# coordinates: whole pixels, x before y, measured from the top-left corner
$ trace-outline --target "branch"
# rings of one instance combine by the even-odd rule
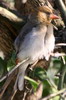
[[[63,20],[66,26],[66,8],[62,0],[55,0],[56,5],[58,8],[61,14]]]
[[[21,29],[25,24],[27,20],[27,17],[23,16],[20,16],[17,11],[14,11],[14,12],[2,7],[0,7],[0,20],[4,21],[5,22],[6,21],[11,23],[12,25],[17,31]]]
[[[0,83],[1,82],[7,78],[7,76],[8,78],[10,74],[11,76],[12,72],[13,72],[21,65],[26,61],[30,58],[28,58],[24,60],[21,62],[17,64],[19,65],[17,65],[8,73],[3,77],[0,79]]]
[[[66,72],[66,64],[64,64],[65,62],[66,61],[62,61],[60,71],[59,81],[58,88],[60,90],[63,88],[64,84],[64,80]]]
[[[55,97],[56,96],[57,96],[65,92],[66,92],[66,88],[64,89],[63,89],[59,91],[48,96],[42,99],[39,100],[48,100]]]
[[[7,8],[0,7],[0,14],[5,17],[9,19],[10,21],[19,22],[23,21],[24,20],[20,18],[11,12],[6,9]]]
[[[5,91],[12,80],[17,73],[15,72],[16,73],[13,72],[7,79],[4,84],[0,90],[0,99],[1,99]]]
[[[0,89],[0,100],[2,97],[6,89],[7,88],[11,81],[17,73],[17,70],[15,70],[26,61],[28,60],[28,58],[22,61],[22,62],[18,63],[18,65],[15,66],[9,73],[6,74],[5,76],[0,79],[0,82],[1,82],[7,78],[7,80],[5,81],[5,83],[2,88]],[[7,77],[8,77],[8,78]],[[14,95],[13,95],[14,96]]]

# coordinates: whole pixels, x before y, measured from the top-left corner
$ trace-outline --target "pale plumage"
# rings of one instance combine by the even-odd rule
[[[24,40],[21,44],[19,48],[19,53],[17,54],[17,58],[21,61],[27,58],[28,58],[30,59],[26,62],[25,63],[25,64],[21,65],[23,66],[20,66],[19,70],[18,79],[17,78],[18,82],[17,81],[19,90],[22,90],[23,84],[22,82],[24,81],[24,74],[26,73],[24,73],[26,69],[29,64],[33,64],[36,60],[42,59],[44,56],[44,38],[47,31],[47,27],[46,26],[42,26],[44,27],[41,27],[41,29],[37,27],[32,29],[33,30],[26,35]],[[20,76],[22,78],[19,79]],[[39,34],[40,33],[42,34]]]
[[[44,42],[45,52],[45,59],[48,60],[49,60],[49,58],[54,49],[55,43],[55,38],[53,32],[53,25],[51,24],[49,24],[47,30],[47,35],[46,33]]]
[[[24,83],[24,79],[25,71],[29,64],[33,64],[34,63],[40,59],[44,58],[48,60],[50,56],[50,53],[53,51],[54,47],[55,41],[53,33],[53,27],[51,23],[50,25],[51,19],[49,18],[50,16],[50,14],[47,16],[46,12],[44,12],[46,9],[44,11],[44,8],[42,13],[42,8],[40,12],[37,12],[37,15],[34,15],[33,13],[32,17],[31,15],[28,23],[27,21],[27,23],[22,30],[18,37],[16,38],[15,43],[15,48],[17,53],[17,57],[18,61],[22,61],[27,58],[29,58],[28,60],[19,67],[19,70],[16,81],[14,88],[15,89],[23,90]],[[47,7],[47,9],[50,9],[50,8]]]

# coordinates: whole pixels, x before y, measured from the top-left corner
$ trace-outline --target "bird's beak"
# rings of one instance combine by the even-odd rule
[[[59,19],[59,17],[58,16],[54,14],[50,14],[50,19]]]

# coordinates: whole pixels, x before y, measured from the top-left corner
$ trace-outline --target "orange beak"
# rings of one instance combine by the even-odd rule
[[[58,16],[54,14],[50,14],[50,19],[59,19],[59,17]]]

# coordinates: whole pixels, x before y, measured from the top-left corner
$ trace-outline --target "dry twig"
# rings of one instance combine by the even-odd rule
[[[19,65],[16,65],[8,74],[7,72],[7,76],[6,74],[3,78],[0,79],[0,83],[1,82],[7,78],[7,79],[5,83],[1,89],[0,92],[1,92],[0,95],[0,99],[1,99],[6,89],[10,83],[12,79],[13,79],[16,74],[15,72],[20,65],[24,63],[24,62],[28,60],[28,58],[24,60],[21,62],[17,64]]]
[[[6,9],[7,8],[0,7],[0,14],[5,17],[9,19],[10,21],[19,22],[24,21],[22,19],[18,17],[14,14]]]

